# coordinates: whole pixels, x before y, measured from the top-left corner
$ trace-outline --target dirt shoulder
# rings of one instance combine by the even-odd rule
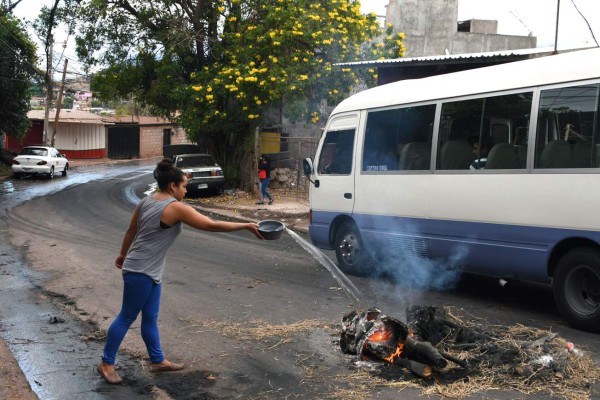
[[[33,392],[14,357],[4,340],[0,340],[0,399],[29,400],[37,400],[38,398]]]
[[[305,194],[295,191],[275,189],[268,190],[274,198],[273,204],[256,204],[257,200],[256,195],[250,195],[244,192],[237,192],[233,194],[226,194],[219,196],[203,196],[195,198],[186,198],[186,202],[198,208],[202,211],[215,212],[227,216],[244,219],[250,221],[270,220],[271,219],[281,221],[289,227],[298,228],[297,230],[306,231],[308,227],[307,220],[309,210],[308,201]]]

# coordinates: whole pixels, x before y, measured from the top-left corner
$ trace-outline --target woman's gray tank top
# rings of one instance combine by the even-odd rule
[[[157,283],[161,283],[165,265],[166,254],[173,243],[182,230],[182,223],[178,222],[170,228],[166,228],[161,227],[160,220],[162,213],[167,206],[177,200],[173,198],[160,201],[155,200],[151,195],[142,199],[138,206],[138,219],[137,232],[123,265],[123,272],[127,271],[145,274],[149,276]]]

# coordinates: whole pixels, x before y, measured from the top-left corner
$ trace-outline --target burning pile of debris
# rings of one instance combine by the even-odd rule
[[[600,381],[600,369],[588,355],[552,332],[521,326],[492,326],[474,322],[463,322],[455,309],[418,306],[411,306],[406,309],[406,324],[394,318],[385,315],[376,307],[360,313],[353,311],[343,317],[340,345],[343,352],[357,355],[361,361],[379,361],[404,367],[418,377],[436,379],[420,379],[421,386],[435,387],[428,394],[436,392],[449,397],[458,396],[452,386],[460,386],[460,396],[497,387],[510,388],[526,393],[548,391],[571,398],[575,397],[586,398],[593,383]]]

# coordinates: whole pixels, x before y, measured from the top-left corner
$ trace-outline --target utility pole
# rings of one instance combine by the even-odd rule
[[[553,54],[557,54],[557,42],[558,38],[559,22],[560,1],[560,0],[557,0],[556,22],[554,49]]]
[[[254,192],[254,189],[258,186],[258,191],[260,194],[260,182],[258,179],[258,158],[261,150],[260,147],[260,130],[258,126],[255,128],[254,147],[254,152],[252,160],[252,180],[251,178],[252,185],[251,192]]]
[[[58,129],[59,117],[60,114],[62,101],[66,75],[68,60],[69,59],[65,58],[63,71],[60,89],[58,96],[56,111],[54,128],[50,145],[52,147],[54,147],[56,134]]]
[[[46,90],[46,97],[44,118],[43,133],[43,144],[46,145],[48,140],[49,118],[49,114],[52,103],[53,92],[52,83],[52,65],[53,43],[51,40],[48,46],[50,50],[46,55],[46,59],[47,63],[46,73],[44,77],[44,83]]]

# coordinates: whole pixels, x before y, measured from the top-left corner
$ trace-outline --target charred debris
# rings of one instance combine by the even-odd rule
[[[587,353],[552,332],[518,325],[514,326],[487,325],[475,319],[464,321],[457,310],[449,308],[439,309],[429,306],[409,306],[406,311],[406,323],[384,314],[375,307],[363,312],[353,311],[343,316],[340,343],[341,351],[357,356],[358,360],[375,362],[384,365],[392,365],[402,367],[401,372],[391,379],[418,380],[421,386],[434,385],[451,385],[455,383],[488,382],[490,387],[472,387],[469,393],[501,386],[525,392],[549,391],[569,397],[574,393],[585,394],[600,378],[600,369]]]

